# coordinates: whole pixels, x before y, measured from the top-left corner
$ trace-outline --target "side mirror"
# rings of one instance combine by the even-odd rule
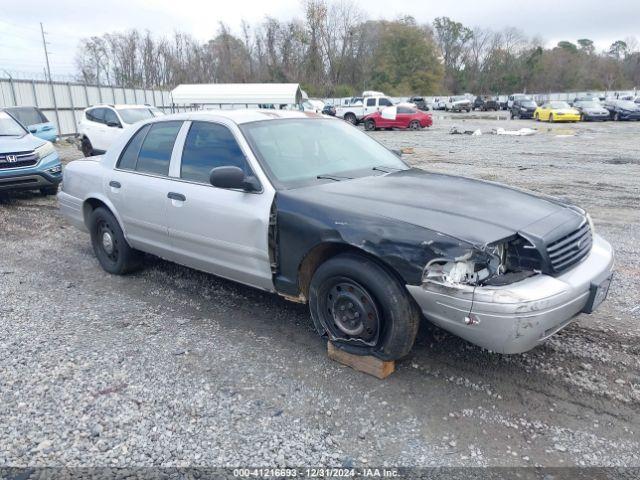
[[[212,169],[210,173],[210,183],[215,187],[229,189],[237,189],[249,192],[260,191],[260,185],[257,179],[252,176],[246,176],[244,172],[241,168],[234,166],[223,166]]]
[[[30,129],[29,127],[29,132],[34,134],[38,132],[36,131],[38,131],[36,127],[31,127]]]

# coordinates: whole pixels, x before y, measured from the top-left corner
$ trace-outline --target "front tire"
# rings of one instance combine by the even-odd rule
[[[349,253],[339,255],[328,260],[317,269],[312,278],[309,294],[309,307],[315,324],[322,327],[336,346],[352,353],[362,355],[373,355],[384,360],[395,360],[407,355],[413,346],[421,317],[418,308],[406,290],[393,275],[374,261],[361,255]]]
[[[128,245],[123,232],[118,222],[112,213],[107,209],[102,207],[98,207],[91,213],[89,221],[89,227],[93,249],[96,256],[103,269],[109,273],[119,275],[129,273],[140,267],[142,254]]]
[[[537,113],[533,116],[535,117],[535,121],[538,122],[540,121],[539,114]]]
[[[553,114],[550,114],[548,118],[548,122],[550,123],[554,123],[554,118]]]
[[[366,131],[374,131],[376,128],[375,122],[372,120],[370,119],[366,121],[364,125]]]

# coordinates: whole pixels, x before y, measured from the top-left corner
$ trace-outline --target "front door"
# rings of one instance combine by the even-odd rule
[[[272,277],[268,252],[268,233],[269,217],[273,199],[273,190],[252,193],[213,187],[208,180],[213,168],[224,166],[235,166],[244,170],[247,175],[253,174],[247,159],[230,128],[224,124],[202,121],[193,121],[185,138],[179,169],[172,172],[173,179],[169,194],[168,214],[169,234],[177,262],[227,278],[267,290],[273,290]]]

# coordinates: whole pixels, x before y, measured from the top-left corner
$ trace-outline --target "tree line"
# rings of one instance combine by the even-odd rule
[[[130,30],[82,39],[79,43],[76,59],[79,80],[83,82],[147,88],[171,88],[182,83],[202,83],[291,82],[300,83],[311,96],[350,96],[365,90],[381,90],[391,95],[459,93],[501,94],[522,91],[612,90],[633,88],[640,85],[640,46],[636,39],[617,40],[606,51],[597,51],[593,41],[587,38],[561,42],[548,49],[540,37],[528,37],[515,27],[497,31],[477,27],[471,28],[447,17],[436,18],[431,24],[420,24],[411,16],[387,20],[371,20],[350,0],[304,0],[303,17],[285,21],[270,17],[255,26],[243,21],[238,32],[232,32],[228,25],[220,23],[212,39],[202,44],[187,33],[177,32],[171,37],[157,37],[148,31]]]

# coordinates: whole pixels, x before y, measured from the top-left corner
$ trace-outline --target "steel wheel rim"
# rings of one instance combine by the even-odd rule
[[[380,334],[382,319],[374,298],[365,288],[350,278],[344,277],[335,277],[326,282],[320,298],[322,322],[333,338],[346,341],[361,343],[371,346],[376,346]]]
[[[101,221],[98,223],[97,234],[97,240],[101,250],[108,259],[113,262],[117,262],[119,254],[118,241],[113,231],[105,221]]]

